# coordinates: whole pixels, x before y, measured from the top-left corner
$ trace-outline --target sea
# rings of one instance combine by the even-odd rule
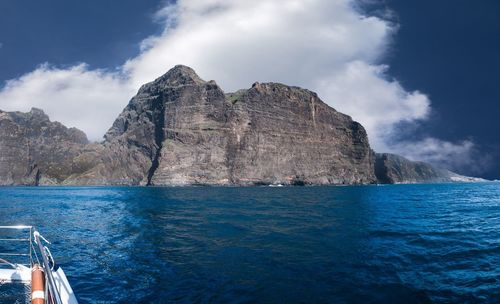
[[[500,303],[500,183],[465,183],[461,184],[436,184],[368,186],[242,187],[0,187],[0,225],[33,225],[53,244],[49,246],[56,263],[64,270],[80,303]],[[0,303],[29,303],[29,286],[19,289],[25,298],[15,299],[11,285],[0,281]]]

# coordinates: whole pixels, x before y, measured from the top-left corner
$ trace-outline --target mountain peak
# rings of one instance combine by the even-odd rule
[[[172,72],[176,71],[177,72],[189,74],[193,74],[197,76],[196,73],[193,68],[190,67],[185,65],[179,64],[177,65],[176,65],[167,72]]]
[[[32,107],[30,111],[27,113],[32,117],[37,119],[41,121],[46,120],[48,121],[49,120],[49,116],[41,109],[34,107]]]
[[[201,79],[193,69],[187,66],[183,65],[176,65],[162,76],[158,78],[150,84],[156,86],[160,86],[164,87],[165,86],[174,87],[188,85],[198,85],[206,83],[203,79]]]
[[[45,113],[42,109],[34,107],[31,108],[29,113],[34,114],[41,115],[45,115]]]

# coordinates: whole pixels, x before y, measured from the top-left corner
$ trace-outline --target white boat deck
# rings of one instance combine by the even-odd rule
[[[31,281],[31,269],[25,266],[21,265],[16,265],[19,267],[16,269],[0,269],[0,282],[5,283],[22,283],[29,284]]]
[[[0,232],[4,232],[0,235],[0,287],[5,284],[9,283],[31,285],[31,278],[32,274],[31,267],[36,264],[43,268],[46,284],[45,303],[56,304],[76,304],[78,303],[73,291],[62,268],[57,266],[50,251],[47,247],[50,243],[31,226],[20,226],[0,226]],[[0,295],[3,293],[0,288]],[[29,297],[31,300],[31,293]],[[25,294],[20,296],[26,296]]]

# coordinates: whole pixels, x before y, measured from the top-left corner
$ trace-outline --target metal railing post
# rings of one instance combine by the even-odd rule
[[[41,243],[40,237],[38,232],[35,230],[34,234],[35,242],[38,246],[41,254],[44,267],[46,271],[46,275],[48,283],[49,290],[51,295],[55,301],[56,304],[63,304],[59,294],[59,292],[56,286],[49,263],[47,257],[45,253],[44,247]]]
[[[33,266],[32,251],[32,236],[33,230],[32,232],[32,227],[30,227],[30,231],[29,234],[30,232],[29,242],[28,247],[29,245],[29,264],[31,268]]]

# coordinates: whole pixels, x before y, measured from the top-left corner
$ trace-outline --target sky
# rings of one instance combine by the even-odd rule
[[[0,110],[27,111],[32,107],[42,108],[52,119],[84,130],[91,140],[99,141],[117,116],[142,84],[154,80],[176,64],[190,65],[206,80],[215,80],[227,92],[250,87],[253,82],[271,81],[304,87],[317,92],[321,99],[339,111],[350,115],[367,129],[371,145],[378,152],[398,153],[411,159],[427,161],[463,174],[494,179],[500,179],[500,143],[498,139],[500,104],[499,82],[497,72],[500,68],[500,2],[495,0],[471,1],[464,0],[420,1],[374,0],[182,0],[177,1],[147,0],[123,0],[119,2],[108,0],[65,0],[39,1],[0,1]]]

